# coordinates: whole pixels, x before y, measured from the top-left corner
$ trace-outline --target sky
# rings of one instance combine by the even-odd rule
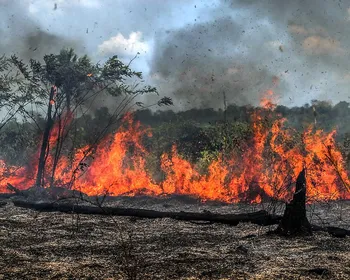
[[[86,53],[96,62],[102,62],[112,55],[118,55],[126,64],[137,54],[131,65],[133,69],[143,72],[145,82],[157,87],[161,96],[169,96],[173,98],[177,109],[200,108],[205,107],[222,108],[224,96],[228,103],[257,105],[265,91],[272,88],[277,96],[277,103],[289,106],[300,106],[314,99],[327,100],[335,104],[340,101],[350,101],[350,93],[348,89],[350,85],[349,53],[350,47],[350,0],[199,0],[0,0],[0,53],[10,54],[15,53],[24,58],[40,58],[46,53],[59,51],[62,47],[73,47],[81,54]],[[152,97],[143,101],[153,102]]]

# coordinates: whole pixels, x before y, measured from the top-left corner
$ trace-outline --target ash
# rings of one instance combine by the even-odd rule
[[[131,217],[112,217],[89,215],[72,215],[60,213],[42,213],[15,207],[9,200],[7,205],[0,208],[0,279],[350,279],[350,238],[335,238],[324,232],[316,232],[312,237],[292,239],[283,238],[266,234],[275,227],[262,227],[250,224],[240,224],[235,227],[218,224],[196,223],[164,219],[138,219]],[[178,196],[165,198],[133,197],[107,198],[105,205],[169,211],[185,211],[194,212],[209,211],[217,213],[246,213],[262,209],[283,213],[283,205],[279,203],[273,204],[269,203],[257,205],[241,204],[226,204],[214,202],[203,203],[193,198]],[[309,220],[314,224],[339,226],[350,229],[350,201],[337,201],[308,205]]]

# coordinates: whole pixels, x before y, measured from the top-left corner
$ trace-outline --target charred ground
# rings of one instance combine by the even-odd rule
[[[0,279],[167,279],[346,279],[350,278],[349,238],[334,238],[326,233],[318,232],[311,237],[296,239],[283,238],[266,234],[274,227],[261,227],[250,224],[240,224],[234,228],[226,225],[184,222],[167,219],[157,219],[153,220],[122,217],[108,217],[85,215],[73,215],[58,213],[39,213],[31,210],[18,208],[8,201],[7,205],[1,208],[0,249]],[[202,203],[195,199],[174,196],[169,198],[159,198],[139,197],[133,198],[121,197],[112,199],[105,205],[151,209],[165,211],[187,211],[192,212],[210,211],[220,213],[237,213],[254,211],[261,208],[270,209],[271,204],[252,205],[244,204]],[[323,225],[331,224],[350,229],[350,205],[348,200],[328,203],[308,205],[308,217],[312,223]],[[276,212],[280,212],[284,209],[278,203]]]

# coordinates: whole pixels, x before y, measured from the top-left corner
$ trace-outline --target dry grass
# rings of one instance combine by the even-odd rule
[[[29,210],[17,208],[10,203],[0,209],[0,279],[350,279],[350,238],[338,239],[331,237],[326,233],[317,233],[312,237],[301,239],[287,239],[264,234],[270,229],[242,223],[237,227],[215,224],[197,224],[167,219],[148,220],[119,217],[107,217],[82,215],[78,216],[59,213],[39,213]],[[179,199],[155,199],[145,198],[133,199],[119,198],[108,203],[124,206],[171,211],[200,211],[207,210],[221,212],[238,212],[255,210],[252,206],[240,205],[201,204],[191,200],[186,201]],[[338,202],[327,205],[320,205],[313,207],[313,220],[326,222],[335,221],[337,225],[350,226],[350,202]],[[315,273],[308,270],[316,268],[323,268]]]

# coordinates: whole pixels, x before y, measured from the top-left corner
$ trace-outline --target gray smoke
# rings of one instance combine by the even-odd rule
[[[153,73],[160,76],[170,86],[176,100],[182,103],[182,107],[219,107],[223,105],[223,94],[230,103],[245,104],[258,101],[253,98],[256,90],[261,92],[271,87],[273,78],[275,74],[257,64],[245,54],[243,49],[234,50],[241,40],[244,33],[240,26],[228,18],[221,18],[210,22],[194,25],[190,27],[171,32],[163,41],[159,41],[155,51],[156,55],[152,65]]]
[[[14,54],[18,55],[21,59],[27,60],[31,58],[38,59],[42,59],[45,54],[55,53],[59,52],[62,48],[66,48],[73,47],[78,53],[81,49],[80,41],[76,40],[76,41],[50,33],[49,29],[45,30],[39,27],[39,25],[29,17],[27,10],[22,1],[14,1],[0,0],[0,15],[1,19],[0,28],[0,55],[4,54],[9,55]]]
[[[350,42],[350,37],[346,36],[349,24],[349,13],[350,1],[337,1],[301,0],[294,1],[282,0],[257,1],[249,0],[236,0],[226,1],[222,0],[219,5],[211,14],[211,20],[193,24],[180,29],[170,30],[157,37],[154,55],[151,65],[153,77],[157,80],[162,90],[173,95],[175,101],[181,102],[181,107],[222,107],[222,96],[225,91],[228,102],[240,104],[257,104],[263,92],[273,86],[273,80],[277,77],[281,82],[274,89],[281,102],[287,105],[301,105],[315,98],[327,99],[331,97],[333,101],[348,100],[348,87],[350,83],[350,75],[348,62]]]
[[[79,10],[83,6],[77,6],[77,1],[61,1],[57,10],[63,11],[58,18],[64,28],[72,27],[70,34],[83,34],[85,42],[93,58],[95,48],[103,41],[121,32],[126,38],[131,32],[141,31],[145,41],[154,45],[153,56],[149,62],[151,77],[145,77],[146,82],[158,87],[160,95],[170,95],[181,110],[192,107],[222,107],[224,93],[229,103],[256,105],[264,91],[272,87],[277,77],[280,82],[273,89],[280,98],[280,102],[288,106],[301,105],[314,99],[331,99],[335,102],[342,100],[349,101],[350,71],[348,63],[349,58],[350,38],[347,34],[350,21],[350,0],[294,0],[221,0],[205,1],[195,0],[163,1],[165,5],[159,5],[158,1],[147,1],[131,0],[125,2],[101,0],[99,13],[94,9]],[[74,47],[79,53],[82,43],[50,33],[50,26],[42,27],[28,15],[28,1],[0,0],[0,53],[15,53],[24,58],[40,58],[45,54],[58,51],[63,47]],[[192,23],[180,28],[182,20],[188,21],[193,14]],[[72,20],[77,12],[82,12],[78,20]],[[158,97],[153,100],[147,98],[144,103],[153,103]],[[52,13],[56,13],[52,4]]]

